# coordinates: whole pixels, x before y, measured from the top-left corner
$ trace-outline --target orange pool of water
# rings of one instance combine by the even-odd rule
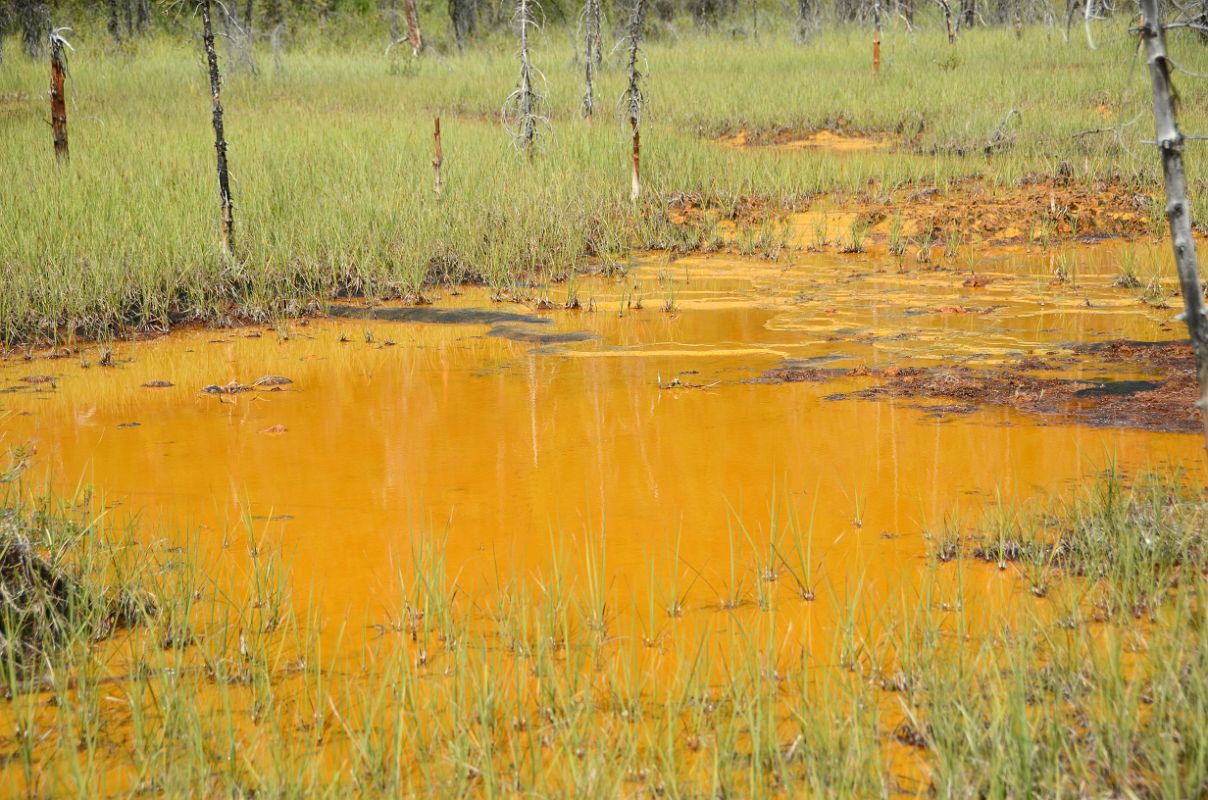
[[[4,444],[33,446],[35,471],[61,489],[91,483],[120,514],[138,514],[142,525],[191,534],[206,555],[236,559],[250,536],[279,545],[300,595],[316,597],[328,618],[372,626],[397,613],[398,574],[409,566],[416,541],[447,533],[447,562],[470,597],[490,594],[502,575],[541,575],[558,553],[581,572],[588,546],[604,541],[609,598],[613,609],[647,608],[650,583],[686,587],[688,608],[716,607],[723,597],[755,598],[754,564],[768,551],[774,507],[810,526],[816,581],[843,588],[859,581],[868,597],[891,596],[924,563],[924,530],[947,515],[1061,489],[1115,461],[1128,471],[1174,463],[1197,469],[1203,448],[1195,436],[1082,427],[990,407],[965,417],[930,414],[907,401],[827,400],[859,380],[775,386],[751,381],[787,358],[837,366],[956,362],[979,366],[1092,340],[1175,338],[1174,309],[1154,309],[1112,285],[1116,249],[1084,249],[1076,285],[1050,286],[1050,257],[1019,254],[978,262],[978,273],[994,279],[982,288],[966,288],[963,270],[899,269],[874,257],[801,256],[793,263],[709,257],[637,259],[624,277],[580,280],[577,290],[584,311],[540,310],[491,302],[484,289],[441,297],[434,308],[535,316],[541,320],[408,322],[339,317],[264,329],[196,330],[114,347],[115,367],[83,366],[98,350],[70,359],[3,362],[0,384],[21,390],[1,395]],[[208,394],[202,387],[254,381],[266,375],[286,376],[292,383],[235,394]],[[803,628],[826,624],[830,613],[803,609]],[[554,285],[545,294],[561,303],[570,289]]]

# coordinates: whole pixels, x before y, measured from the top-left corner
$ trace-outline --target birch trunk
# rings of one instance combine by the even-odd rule
[[[1157,144],[1160,150],[1167,201],[1166,212],[1184,304],[1183,318],[1187,326],[1195,358],[1200,395],[1197,403],[1205,429],[1205,443],[1208,448],[1208,315],[1205,308],[1191,223],[1182,153],[1184,138],[1178,127],[1175,112],[1175,93],[1171,83],[1171,63],[1167,56],[1158,0],[1139,0],[1144,21],[1141,33],[1144,41],[1151,80]]]

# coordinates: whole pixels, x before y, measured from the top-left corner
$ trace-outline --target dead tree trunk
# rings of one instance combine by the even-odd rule
[[[15,20],[21,27],[22,46],[27,55],[32,59],[40,58],[49,19],[48,12],[45,6],[37,0],[17,0],[17,2],[10,4]]]
[[[641,72],[637,70],[644,19],[646,0],[634,0],[628,27],[628,82],[624,98],[632,135],[631,202],[635,202],[639,199],[641,191],[640,172],[640,125],[644,99],[640,87]]]
[[[875,0],[873,8],[874,16],[873,60],[873,69],[874,75],[879,73],[880,59],[881,31],[881,9],[880,0]]]
[[[108,16],[107,29],[114,42],[119,43],[121,42],[119,11],[118,9],[117,0],[108,0]]]
[[[975,25],[976,19],[976,0],[961,0],[961,26],[965,29],[970,29]]]
[[[66,71],[66,61],[64,48],[69,46],[59,32],[51,26],[48,39],[49,43],[51,71],[50,102],[53,141],[56,158],[66,161],[69,156],[67,130],[67,118],[64,87]]]
[[[947,37],[950,44],[955,44],[955,31],[951,9],[950,0],[936,0],[943,13],[946,27]]]
[[[220,97],[221,84],[211,18],[211,0],[199,0],[198,4],[201,15],[203,30],[203,42],[207,60],[212,98],[212,121],[215,137],[216,163],[221,209],[220,228],[221,242],[224,253],[229,256],[233,251],[233,209],[230,189],[227,156],[227,143],[224,136],[223,113]]]
[[[1167,57],[1158,0],[1139,0],[1144,22],[1141,32],[1145,45],[1153,95],[1153,108],[1156,126],[1156,142],[1160,150],[1167,201],[1166,212],[1184,304],[1183,318],[1187,326],[1195,358],[1200,395],[1197,404],[1204,424],[1206,448],[1208,445],[1208,312],[1205,308],[1191,223],[1182,153],[1184,138],[1178,127],[1175,112],[1175,93],[1171,81],[1172,62]]]
[[[539,124],[549,125],[545,95],[537,91],[536,79],[545,80],[540,72],[533,67],[529,58],[529,30],[534,24],[532,13],[532,0],[516,0],[515,21],[519,27],[520,41],[519,57],[520,73],[518,85],[505,99],[501,112],[502,123],[518,149],[531,159]]]
[[[586,118],[591,119],[594,112],[594,87],[595,71],[601,60],[600,48],[601,40],[601,19],[600,0],[586,0],[583,16],[585,43],[585,92],[583,100],[583,111]]]
[[[442,173],[443,155],[441,140],[441,132],[440,117],[436,117],[434,124],[434,143],[435,155],[432,163],[434,170],[434,191],[437,197],[441,197],[443,189]]]
[[[813,28],[813,12],[811,0],[798,0],[797,7],[797,40],[804,43],[808,38]]]
[[[529,0],[519,0],[520,50],[521,73],[517,99],[520,119],[519,137],[521,149],[530,154],[536,133],[535,108],[532,71],[529,58],[528,37],[528,29],[531,23],[531,13]]]
[[[408,41],[412,49],[413,56],[418,56],[423,48],[423,42],[419,19],[416,4],[416,0],[403,0],[404,15],[407,26],[407,35]]]

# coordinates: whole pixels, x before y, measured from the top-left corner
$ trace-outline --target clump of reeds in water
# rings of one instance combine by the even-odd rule
[[[415,534],[410,563],[400,568],[396,606],[360,640],[354,624],[323,623],[289,592],[288,578],[272,547],[249,528],[247,546],[228,549],[243,578],[231,583],[200,567],[196,552],[146,543],[133,567],[123,554],[130,535],[69,506],[6,496],[6,520],[16,520],[46,560],[66,541],[76,553],[62,565],[89,597],[157,595],[158,614],[140,608],[146,625],[96,640],[101,602],[64,603],[57,635],[39,638],[37,682],[6,672],[0,755],[30,793],[79,794],[127,790],[169,794],[384,796],[389,795],[757,796],[777,793],[853,797],[922,792],[948,796],[1048,796],[1122,793],[1143,796],[1201,796],[1208,788],[1208,647],[1205,642],[1205,502],[1174,479],[1124,482],[1112,474],[1040,513],[1002,505],[974,524],[943,561],[921,561],[899,588],[880,596],[859,576],[822,576],[808,523],[774,507],[769,525],[735,521],[732,546],[746,538],[751,559],[734,547],[725,586],[684,588],[679,544],[671,566],[653,561],[648,606],[618,603],[602,533],[551,534],[552,567],[538,575],[500,569],[493,586],[476,597],[445,554],[446,535]],[[968,577],[983,569],[997,576],[1000,558],[1019,586],[1002,607],[984,601]],[[799,634],[811,613],[831,620],[812,645]],[[1049,569],[1044,597],[1028,591],[1034,564]],[[755,602],[719,603],[753,590]],[[10,616],[0,620],[6,638],[16,631]]]

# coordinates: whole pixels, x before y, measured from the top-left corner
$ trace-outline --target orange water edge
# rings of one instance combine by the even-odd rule
[[[584,561],[584,542],[605,538],[608,581],[621,607],[642,599],[653,569],[661,586],[677,571],[695,577],[694,602],[708,605],[766,544],[774,505],[813,525],[813,548],[830,579],[893,586],[923,554],[923,530],[951,514],[972,513],[991,498],[1018,499],[1063,488],[1114,460],[1125,470],[1199,464],[1195,436],[1071,426],[991,407],[967,417],[928,416],[909,401],[826,400],[861,383],[857,378],[822,384],[766,385],[750,381],[786,358],[837,366],[945,363],[994,364],[1012,356],[1060,352],[1071,343],[1117,338],[1174,339],[1174,310],[1147,307],[1094,266],[1112,253],[1090,251],[1079,289],[1036,287],[1037,260],[1019,257],[986,264],[989,286],[966,290],[961,270],[900,272],[872,260],[819,256],[791,264],[720,257],[640,260],[625,278],[582,281],[577,293],[595,312],[540,311],[551,324],[510,326],[533,331],[588,331],[598,340],[551,345],[486,336],[491,326],[320,320],[279,330],[194,331],[115,347],[117,367],[85,367],[76,359],[3,362],[0,380],[9,385],[32,373],[54,376],[54,390],[2,395],[5,444],[36,447],[35,471],[61,489],[87,483],[152,530],[194,531],[203,553],[235,549],[253,533],[276,541],[290,563],[296,589],[320,597],[325,611],[374,618],[397,596],[396,571],[410,561],[414,537],[448,533],[447,557],[467,591],[488,591],[499,573],[542,573],[559,547],[570,564]],[[285,390],[212,397],[201,387],[270,374],[292,378]],[[441,306],[528,312],[524,307],[492,305],[483,289],[440,298]],[[1088,364],[1075,372],[1104,376],[1105,367]],[[142,388],[155,379],[172,382],[170,389]]]
[[[34,477],[62,491],[93,485],[114,519],[137,519],[142,537],[163,536],[190,542],[224,585],[236,591],[250,572],[249,544],[282,556],[298,609],[317,615],[320,646],[352,672],[366,647],[401,638],[417,555],[443,543],[444,571],[459,609],[485,632],[496,599],[523,586],[536,608],[552,574],[563,574],[573,603],[602,599],[610,636],[637,644],[631,668],[674,684],[693,647],[716,649],[710,672],[721,676],[732,649],[769,641],[770,659],[808,657],[819,666],[840,667],[845,618],[857,603],[864,637],[894,636],[885,621],[933,587],[925,537],[947,519],[969,528],[986,505],[1059,493],[1113,463],[1127,475],[1174,466],[1202,480],[1202,444],[1195,436],[1079,426],[990,406],[970,415],[931,414],[907,400],[826,399],[865,384],[858,378],[777,386],[754,380],[787,358],[834,366],[956,363],[992,366],[1016,356],[1067,352],[1072,343],[1116,339],[1176,339],[1175,309],[1152,307],[1112,284],[1120,251],[1105,245],[1081,250],[1076,285],[1051,286],[1051,256],[1018,252],[984,259],[977,272],[994,278],[985,288],[966,288],[964,269],[904,269],[881,257],[799,256],[789,263],[714,256],[636,258],[624,276],[584,278],[544,290],[558,304],[576,292],[584,310],[538,310],[492,302],[485,288],[444,294],[435,306],[535,314],[549,323],[506,323],[504,333],[589,332],[591,340],[545,344],[491,335],[492,326],[327,318],[260,329],[192,330],[146,342],[113,344],[115,367],[97,367],[98,348],[71,359],[2,362],[0,386],[22,386],[21,377],[49,375],[53,382],[0,396],[3,444],[32,446]],[[936,593],[966,610],[973,628],[987,628],[1011,609],[1038,609],[1015,571],[976,566],[940,578]],[[292,379],[283,389],[217,396],[201,392],[206,385],[253,381],[268,374]],[[772,541],[800,570],[799,547],[808,547],[814,601],[802,601],[797,580],[773,554]],[[1088,362],[1072,372],[1104,376],[1110,368]],[[428,669],[439,676],[443,658],[434,643]],[[1143,363],[1109,373],[1146,374]]]

